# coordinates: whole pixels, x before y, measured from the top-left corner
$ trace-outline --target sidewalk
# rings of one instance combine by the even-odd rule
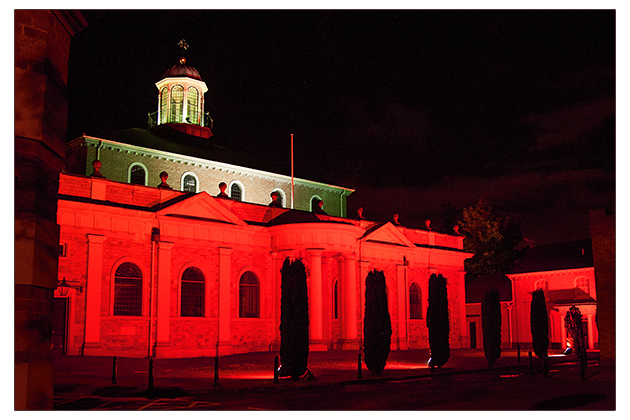
[[[359,351],[332,350],[327,352],[313,352],[309,354],[308,366],[316,379],[293,381],[281,378],[279,384],[273,384],[273,371],[275,352],[263,352],[219,357],[219,386],[214,386],[214,358],[153,359],[154,374],[153,381],[156,394],[167,397],[247,390],[252,392],[261,391],[269,392],[291,388],[353,383],[358,381],[357,358]],[[117,358],[116,384],[112,384],[112,357],[54,356],[53,360],[55,369],[55,394],[76,395],[90,395],[120,397],[127,396],[142,396],[149,386],[149,359]],[[431,372],[427,365],[429,350],[391,351],[384,372],[380,375],[371,375],[363,362],[361,382],[401,380],[430,375],[440,375],[489,369],[482,349],[452,349],[450,358],[445,367]],[[526,373],[528,364],[527,351],[521,351],[521,359],[519,364],[516,350],[503,351],[493,368],[497,369],[520,366]],[[576,356],[564,356],[560,353],[550,353],[550,366],[569,361],[577,363]],[[534,356],[533,361],[537,372],[542,369],[542,362]],[[589,352],[589,360],[599,358],[599,352]],[[609,378],[599,378],[614,381],[614,374]]]

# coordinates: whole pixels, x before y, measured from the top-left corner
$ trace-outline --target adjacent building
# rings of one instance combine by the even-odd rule
[[[596,320],[597,297],[591,240],[585,240],[534,246],[508,275],[494,275],[482,276],[467,286],[467,320],[472,343],[481,348],[482,342],[480,301],[484,291],[493,288],[499,290],[502,312],[502,340],[504,348],[516,348],[518,344],[523,348],[531,348],[532,340],[530,322],[531,301],[533,290],[542,289],[545,294],[549,316],[549,328],[550,348],[567,348],[567,334],[564,325],[564,317],[571,306],[579,307],[583,317],[583,329],[585,333],[587,349],[599,349],[599,337]]]

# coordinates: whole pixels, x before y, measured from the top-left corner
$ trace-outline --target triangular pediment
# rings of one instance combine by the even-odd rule
[[[362,239],[363,241],[387,244],[414,248],[415,246],[399,229],[390,222],[388,222],[382,225],[373,227],[366,232]]]
[[[218,201],[219,200],[211,196],[206,192],[201,192],[183,200],[177,200],[172,204],[164,203],[163,207],[156,211],[158,215],[219,222],[237,225],[246,225],[246,223]]]

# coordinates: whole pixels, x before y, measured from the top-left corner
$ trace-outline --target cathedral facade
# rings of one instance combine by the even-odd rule
[[[60,227],[59,279],[62,285],[55,292],[54,350],[72,355],[112,355],[128,357],[193,357],[276,350],[280,344],[281,266],[286,259],[301,259],[307,268],[310,350],[361,349],[366,279],[369,270],[383,270],[386,279],[389,310],[392,322],[392,349],[429,348],[426,315],[429,277],[435,273],[447,278],[450,321],[450,345],[454,348],[469,346],[465,301],[464,260],[472,255],[463,251],[463,236],[404,227],[395,220],[385,223],[347,216],[345,202],[352,189],[285,176],[248,166],[240,156],[213,144],[211,128],[203,111],[205,85],[195,69],[181,62],[168,71],[158,84],[159,108],[152,128],[125,130],[104,138],[85,135],[67,145],[67,170],[60,177],[57,223]]]

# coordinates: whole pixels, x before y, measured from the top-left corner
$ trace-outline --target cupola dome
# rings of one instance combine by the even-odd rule
[[[163,78],[174,77],[189,77],[198,80],[202,80],[198,71],[193,67],[186,64],[186,58],[182,57],[179,64],[175,65],[170,69],[164,73]]]

